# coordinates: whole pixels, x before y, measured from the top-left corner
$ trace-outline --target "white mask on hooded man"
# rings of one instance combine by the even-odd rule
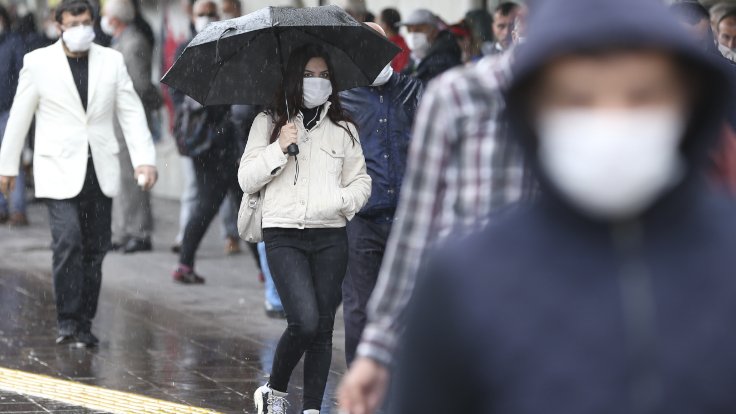
[[[85,25],[81,25],[65,30],[62,34],[62,38],[67,48],[74,53],[85,52],[89,50],[95,38],[95,34],[92,26]]]
[[[333,92],[332,85],[329,79],[319,78],[304,78],[303,85],[303,104],[305,108],[311,109],[326,103]]]
[[[386,65],[375,79],[371,86],[381,86],[387,83],[390,79],[394,72],[390,62],[389,64]]]
[[[553,184],[567,200],[592,217],[617,220],[633,218],[642,213],[683,177],[684,163],[679,148],[685,129],[685,123],[681,112],[674,108],[657,107],[646,109],[612,110],[590,110],[586,109],[554,110],[543,115],[538,123],[539,150],[538,155],[541,166]]]
[[[411,50],[412,54],[416,58],[421,60],[425,57],[430,46],[428,38],[426,34],[422,32],[411,32],[406,35],[405,39],[410,50]]]
[[[209,23],[215,22],[217,20],[213,18],[206,16],[199,16],[195,18],[194,23],[194,27],[196,32],[199,33],[203,31]]]
[[[106,15],[101,18],[100,25],[101,23],[101,29],[105,34],[109,36],[113,36],[115,32],[115,28],[111,24],[109,16]]]

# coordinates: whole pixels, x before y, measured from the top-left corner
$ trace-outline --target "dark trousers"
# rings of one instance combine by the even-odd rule
[[[348,271],[342,287],[343,295],[343,307],[345,330],[345,353],[348,366],[353,362],[367,319],[367,305],[376,284],[392,224],[388,223],[377,223],[356,215],[353,220],[348,223],[347,230],[349,245]]]
[[[345,229],[285,229],[265,228],[264,233],[268,263],[286,314],[288,325],[277,346],[269,384],[274,390],[286,392],[291,374],[304,354],[304,397],[303,410],[320,409],[328,377],[332,356],[332,339],[335,315],[341,300],[341,286],[346,272],[348,253],[348,243]]]
[[[80,194],[72,199],[60,200],[47,200],[53,244],[53,274],[59,329],[65,329],[87,331],[91,328],[91,322],[96,313],[101,285],[103,260],[111,245],[111,216],[112,200],[102,193],[90,158],[83,188]]]
[[[179,263],[190,267],[194,266],[196,252],[212,221],[218,212],[223,201],[228,192],[239,201],[242,197],[243,193],[239,186],[237,179],[238,166],[235,160],[224,160],[218,157],[211,157],[206,155],[193,159],[198,195],[196,206],[186,226],[180,252]]]

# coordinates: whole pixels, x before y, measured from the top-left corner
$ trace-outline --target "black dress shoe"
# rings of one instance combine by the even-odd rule
[[[60,334],[56,339],[56,344],[59,345],[63,345],[72,343],[76,341],[75,337],[74,335],[70,335]]]
[[[123,253],[128,254],[139,252],[145,252],[152,251],[152,243],[150,238],[141,239],[139,238],[130,238],[123,248]]]
[[[87,348],[96,347],[99,343],[99,339],[95,335],[88,331],[78,332],[75,336],[75,346],[79,348]]]
[[[73,326],[68,324],[64,324],[59,328],[58,335],[56,341],[56,345],[62,345],[71,343],[75,341],[75,334],[76,328]]]

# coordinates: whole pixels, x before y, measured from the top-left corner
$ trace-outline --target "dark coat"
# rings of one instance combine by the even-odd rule
[[[19,73],[23,65],[23,59],[25,51],[25,47],[21,38],[15,34],[6,32],[0,35],[0,112],[9,111],[12,105],[18,83]]]
[[[469,240],[457,241],[432,260],[414,301],[397,379],[399,389],[392,412],[404,414],[461,413],[567,414],[674,413],[731,413],[736,412],[736,326],[736,203],[709,186],[703,177],[708,153],[716,139],[728,100],[728,76],[721,65],[696,47],[660,3],[654,0],[560,0],[535,3],[526,43],[518,47],[512,74],[516,77],[507,99],[511,131],[535,161],[535,135],[528,129],[522,93],[527,81],[557,55],[582,51],[651,46],[672,53],[689,62],[706,103],[696,101],[694,117],[682,147],[687,164],[687,178],[637,219],[623,225],[591,220],[561,198],[538,167],[543,194],[537,203],[516,209]]]
[[[356,123],[369,174],[372,180],[372,189],[369,201],[361,210],[359,214],[367,218],[387,222],[392,221],[407,164],[407,157],[413,122],[423,89],[421,82],[409,76],[395,73],[385,85],[376,87],[362,87],[340,93],[340,98],[344,108]]]
[[[458,43],[454,36],[451,32],[445,30],[439,32],[437,37],[429,49],[425,58],[421,60],[418,66],[412,63],[403,73],[413,76],[420,80],[425,85],[432,79],[446,71],[454,67],[462,64],[462,52]]]

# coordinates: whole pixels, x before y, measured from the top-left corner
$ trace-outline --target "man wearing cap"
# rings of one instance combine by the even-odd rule
[[[462,52],[455,38],[449,31],[440,29],[440,20],[430,11],[426,9],[416,9],[401,25],[406,27],[408,32],[406,40],[411,52],[411,63],[404,72],[417,78],[425,84],[438,75],[462,63]]]

